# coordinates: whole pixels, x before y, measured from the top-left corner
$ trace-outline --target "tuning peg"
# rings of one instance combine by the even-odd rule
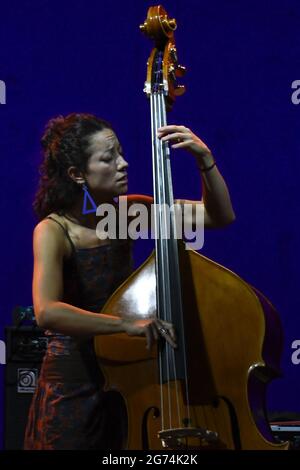
[[[174,65],[170,65],[169,68],[169,75],[174,83],[176,80],[176,71]]]
[[[140,30],[144,33],[146,33],[147,27],[147,21],[144,22],[144,23],[139,26]]]
[[[170,28],[173,30],[175,30],[177,27],[176,19],[174,18],[172,19],[170,19],[168,23],[169,23]]]
[[[177,53],[175,47],[172,47],[170,50],[170,54],[173,62],[176,64],[177,64],[178,60]]]
[[[186,90],[186,87],[183,85],[179,85],[175,87],[174,93],[176,96],[180,96],[184,94]]]
[[[176,77],[183,77],[185,75],[186,71],[186,67],[182,66],[183,65],[178,65],[176,68]]]

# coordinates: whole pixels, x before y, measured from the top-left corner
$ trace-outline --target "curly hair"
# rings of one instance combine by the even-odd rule
[[[72,113],[64,117],[61,115],[51,119],[47,124],[43,135],[41,139],[41,143],[43,150],[44,158],[40,168],[40,177],[38,189],[34,200],[33,207],[40,221],[52,212],[63,214],[71,208],[81,191],[80,186],[73,181],[69,176],[67,171],[70,166],[74,166],[81,171],[86,171],[88,160],[90,156],[88,152],[89,137],[96,132],[106,129],[112,129],[110,123],[91,114],[76,113]]]

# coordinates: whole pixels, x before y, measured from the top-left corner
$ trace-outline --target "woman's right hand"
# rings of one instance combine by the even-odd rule
[[[170,323],[161,320],[157,318],[153,318],[149,319],[125,320],[124,323],[124,329],[127,334],[131,336],[145,336],[147,340],[147,349],[151,349],[155,341],[156,341],[161,337],[165,339],[173,348],[177,347],[176,341],[176,337],[173,325]]]

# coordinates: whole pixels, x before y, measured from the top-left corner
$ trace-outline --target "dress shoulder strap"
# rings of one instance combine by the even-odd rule
[[[54,218],[50,216],[47,216],[46,219],[49,219],[55,222],[61,227],[65,234],[67,238],[68,239],[71,246],[72,251],[74,254],[76,250],[73,241],[72,241],[67,229],[63,226],[63,224],[59,222],[59,221]]]

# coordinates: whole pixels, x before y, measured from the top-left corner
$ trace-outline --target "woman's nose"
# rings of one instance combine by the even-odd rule
[[[124,157],[120,155],[118,161],[118,170],[127,168],[129,166],[128,162],[124,159]]]

